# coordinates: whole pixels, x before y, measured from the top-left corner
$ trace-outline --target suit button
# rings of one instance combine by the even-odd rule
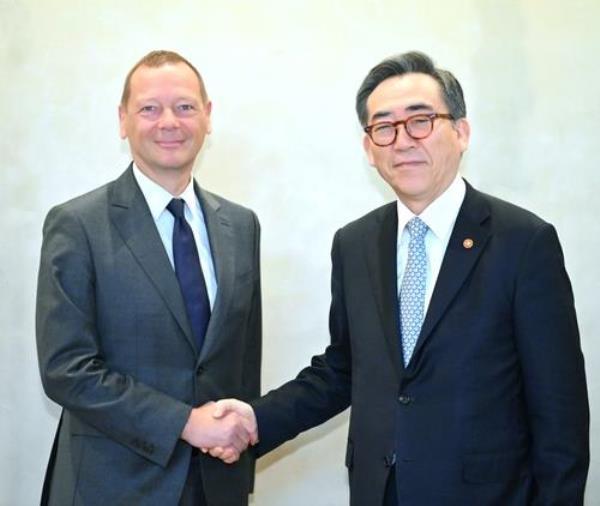
[[[203,374],[204,370],[205,369],[201,366],[199,366],[196,371],[196,376],[199,376]]]
[[[408,405],[413,402],[413,398],[407,395],[403,394],[398,397],[398,401],[403,405]]]

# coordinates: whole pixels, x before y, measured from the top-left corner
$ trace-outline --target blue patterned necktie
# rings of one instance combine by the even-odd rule
[[[405,367],[409,363],[416,343],[419,336],[424,317],[424,305],[426,285],[427,262],[424,238],[428,229],[427,225],[418,217],[414,217],[406,225],[410,235],[407,261],[400,289],[400,311],[403,357]]]
[[[175,218],[173,232],[173,254],[176,276],[178,280],[186,308],[187,315],[194,335],[198,351],[202,348],[210,317],[210,305],[205,282],[193,233],[191,228],[184,215],[184,207],[185,203],[183,199],[172,199],[167,208]]]

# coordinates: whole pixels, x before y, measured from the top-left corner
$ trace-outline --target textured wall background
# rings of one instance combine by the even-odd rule
[[[406,2],[386,0],[197,1],[161,2],[157,0],[85,2],[73,0],[0,0],[0,155],[0,231],[0,453],[0,505],[36,505],[59,411],[43,394],[37,373],[33,320],[36,277],[43,217],[51,206],[116,177],[129,163],[128,147],[118,139],[117,106],[123,79],[130,66],[151,48],[177,49],[200,68],[213,101],[213,133],[197,166],[197,177],[204,186],[255,209],[263,222],[264,344],[264,390],[286,381],[328,343],[329,245],[336,228],[393,198],[363,157],[360,130],[353,112],[355,90],[370,67],[392,53],[418,48],[431,54],[440,64],[454,71],[464,85],[473,133],[472,145],[464,160],[464,174],[476,187],[526,206],[558,226],[574,287],[587,366],[592,414],[592,462],[586,504],[600,504],[599,424],[600,394],[600,349],[593,343],[599,333],[597,256],[600,252],[598,138],[600,108],[597,91],[600,5],[594,0],[471,0]],[[342,415],[260,460],[254,504],[262,506],[339,506],[347,501],[346,473],[343,464],[347,415]]]

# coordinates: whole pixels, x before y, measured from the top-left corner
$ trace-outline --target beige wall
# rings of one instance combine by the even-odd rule
[[[480,189],[520,203],[557,224],[574,287],[587,366],[592,410],[592,463],[586,504],[600,504],[599,426],[596,422],[600,401],[600,348],[594,344],[600,329],[597,304],[600,203],[598,69],[600,4],[595,0],[475,0],[403,2],[355,0],[153,1],[0,0],[0,107],[1,199],[0,298],[0,505],[35,505],[59,409],[44,398],[37,373],[33,321],[35,282],[43,218],[49,207],[117,176],[129,162],[127,146],[118,139],[116,106],[123,77],[133,62],[152,48],[168,48],[180,51],[200,67],[214,103],[214,131],[198,164],[197,177],[204,186],[257,210],[263,226],[264,336],[264,388],[269,389],[288,379],[328,342],[327,327],[330,240],[336,228],[393,198],[365,161],[353,108],[355,90],[369,68],[388,54],[421,48],[458,75],[464,85],[473,132],[472,145],[465,159],[464,174]],[[260,460],[254,504],[262,506],[341,505],[347,501],[347,482],[343,462],[347,416],[342,415]]]

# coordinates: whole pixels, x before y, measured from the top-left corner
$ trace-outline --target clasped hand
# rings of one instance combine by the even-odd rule
[[[209,402],[197,408],[193,408],[182,433],[182,438],[191,445],[198,448],[214,457],[219,458],[226,463],[236,462],[249,445],[255,445],[258,441],[258,432],[256,420],[252,407],[244,402],[233,399],[226,399],[216,402]]]

